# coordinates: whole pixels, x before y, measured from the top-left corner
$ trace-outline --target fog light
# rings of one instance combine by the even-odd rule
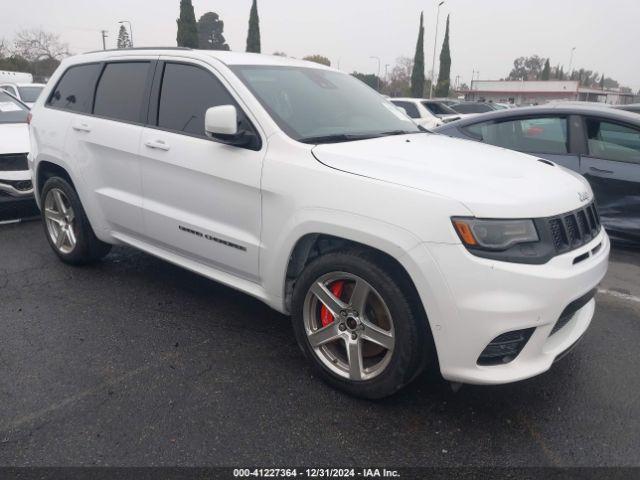
[[[505,364],[511,362],[517,357],[524,347],[536,328],[520,330],[505,333],[492,340],[483,351],[479,357],[477,363],[484,366]]]

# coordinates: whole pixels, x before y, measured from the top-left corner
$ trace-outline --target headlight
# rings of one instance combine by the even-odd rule
[[[452,221],[456,231],[467,248],[476,249],[484,249],[496,251],[501,251],[506,250],[518,244],[536,242],[540,240],[534,224],[533,220],[488,220],[472,218],[453,218]]]

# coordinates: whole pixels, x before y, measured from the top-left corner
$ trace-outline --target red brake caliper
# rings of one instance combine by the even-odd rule
[[[322,327],[326,327],[334,321],[334,318],[330,311],[322,304],[321,311],[321,317]],[[331,284],[332,285],[328,288],[335,297],[340,298],[342,294],[345,282],[342,279]]]

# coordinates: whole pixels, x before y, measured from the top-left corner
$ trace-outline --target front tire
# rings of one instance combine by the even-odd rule
[[[378,399],[391,395],[410,382],[423,370],[433,346],[425,316],[406,282],[393,268],[378,261],[374,255],[366,251],[355,250],[326,254],[313,260],[303,271],[294,288],[292,306],[292,319],[297,341],[319,376],[332,386],[355,396],[371,399]]]
[[[41,214],[47,239],[51,247],[59,258],[65,263],[73,265],[82,265],[97,262],[109,253],[111,246],[99,240],[95,235],[83,208],[76,191],[65,179],[58,177],[52,177],[45,182],[41,195]]]

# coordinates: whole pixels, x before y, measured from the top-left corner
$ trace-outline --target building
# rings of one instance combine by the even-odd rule
[[[518,105],[528,105],[543,104],[553,101],[579,101],[596,102],[612,104],[628,104],[634,102],[634,93],[624,93],[617,89],[607,89],[589,88],[580,86],[578,81],[560,81],[556,80],[544,81],[508,81],[478,80],[472,82],[472,86],[466,94],[466,100],[502,103],[510,103]]]

